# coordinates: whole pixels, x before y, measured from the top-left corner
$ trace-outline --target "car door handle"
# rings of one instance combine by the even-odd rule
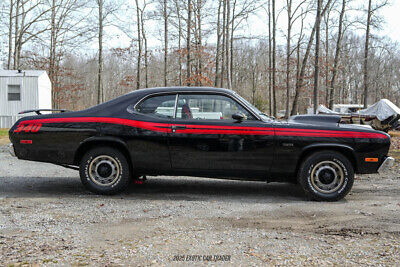
[[[181,130],[186,129],[186,126],[174,125],[172,127],[171,125],[172,132],[175,132],[177,130]]]

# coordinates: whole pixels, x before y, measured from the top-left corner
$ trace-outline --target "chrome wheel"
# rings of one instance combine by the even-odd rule
[[[332,193],[336,191],[343,185],[344,179],[344,173],[342,167],[334,161],[322,161],[314,166],[311,172],[311,183],[314,189],[322,193],[327,194]]]
[[[106,155],[100,155],[95,158],[90,162],[89,169],[88,173],[91,180],[98,185],[103,186],[109,186],[117,182],[120,177],[121,170],[120,165],[114,158]]]

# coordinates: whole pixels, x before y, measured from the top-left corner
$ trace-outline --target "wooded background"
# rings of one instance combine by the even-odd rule
[[[85,108],[137,89],[162,86],[213,86],[233,89],[265,112],[275,116],[279,111],[287,116],[305,112],[306,108],[323,104],[331,108],[334,103],[350,103],[371,104],[382,98],[388,98],[396,104],[400,104],[400,55],[397,43],[378,33],[384,26],[384,19],[379,14],[379,10],[390,3],[385,0],[183,0],[4,0],[1,4],[0,37],[3,41],[4,69],[46,69],[53,84],[53,104],[55,108],[63,108],[75,110]],[[267,28],[267,34],[258,35],[253,33],[249,21],[255,16],[264,21]]]

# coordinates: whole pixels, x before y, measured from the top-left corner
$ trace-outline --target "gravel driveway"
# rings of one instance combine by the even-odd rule
[[[178,261],[184,264],[260,265],[265,264],[313,265],[326,264],[372,264],[397,265],[400,261],[400,172],[393,171],[388,175],[358,176],[352,191],[344,200],[332,203],[307,202],[298,186],[287,184],[231,181],[199,178],[150,177],[144,185],[132,185],[125,194],[110,197],[94,195],[85,191],[80,182],[77,172],[48,164],[19,161],[4,153],[0,153],[0,264],[35,264],[56,265],[61,264],[84,265],[172,265]]]

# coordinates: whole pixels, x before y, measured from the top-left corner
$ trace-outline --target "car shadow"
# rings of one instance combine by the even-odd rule
[[[139,200],[165,200],[200,201],[215,200],[219,201],[258,202],[262,203],[269,202],[280,202],[305,201],[306,199],[302,191],[299,186],[293,184],[281,183],[272,183],[245,181],[238,181],[202,178],[183,178],[151,177],[142,184],[130,184],[126,191],[117,195],[106,197]],[[56,178],[52,177],[6,177],[0,180],[0,198],[23,198],[46,197],[54,198],[67,197],[76,197],[103,198],[107,196],[96,195],[86,190],[81,183],[79,178],[75,177],[60,177]]]

